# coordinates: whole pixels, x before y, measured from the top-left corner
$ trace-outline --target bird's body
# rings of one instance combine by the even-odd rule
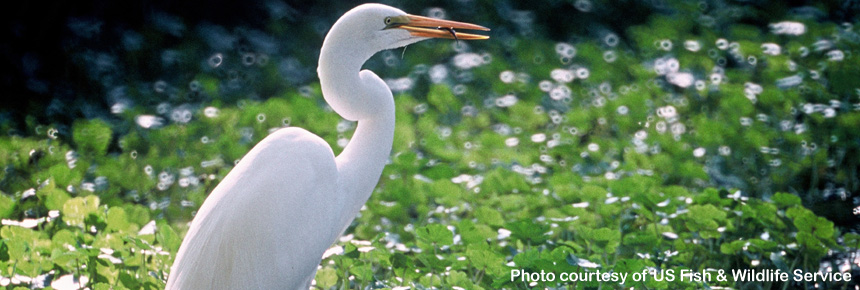
[[[409,15],[395,8],[377,4],[366,4],[349,11],[336,22],[324,41],[318,71],[324,97],[331,107],[344,118],[359,122],[353,137],[337,158],[323,139],[303,129],[285,128],[272,133],[254,147],[209,195],[195,217],[175,259],[167,284],[167,289],[308,289],[324,252],[348,226],[369,197],[380,176],[391,149],[394,131],[394,104],[391,91],[377,75],[367,70],[360,71],[361,65],[377,51],[402,46],[432,37],[455,38],[453,28],[486,29],[480,26]],[[461,34],[458,39],[486,39],[480,35]],[[450,25],[450,32],[427,27]]]
[[[307,253],[322,253],[340,233],[337,229],[311,227],[318,222],[332,223],[343,209],[336,206],[344,204],[328,200],[336,190],[337,169],[331,149],[322,139],[302,129],[286,128],[273,133],[246,155],[241,162],[263,165],[259,167],[237,166],[213,191],[198,212],[173,266],[168,289],[257,289],[252,285],[283,285],[288,281],[308,286],[320,259]],[[244,213],[244,216],[218,215],[222,212]],[[283,274],[278,276],[268,275],[269,271]],[[277,175],[283,178],[270,179],[269,175]],[[298,166],[284,167],[280,164],[295,164]],[[246,270],[258,268],[263,270],[254,272]],[[270,173],[263,176],[255,171]],[[290,247],[304,244],[304,248]],[[309,181],[298,183],[293,180]]]

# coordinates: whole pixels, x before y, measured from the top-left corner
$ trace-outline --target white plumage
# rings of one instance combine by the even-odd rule
[[[210,194],[197,213],[175,259],[167,284],[167,289],[308,289],[324,252],[348,226],[370,195],[380,176],[391,149],[394,129],[394,104],[391,91],[377,75],[367,70],[360,71],[361,65],[377,51],[399,47],[431,37],[455,38],[453,28],[487,30],[481,26],[409,15],[393,7],[377,4],[365,4],[350,10],[335,23],[323,43],[318,69],[323,95],[331,107],[345,119],[358,121],[356,132],[341,154],[335,157],[329,145],[318,136],[300,128],[285,128],[272,133],[254,147]],[[455,36],[459,39],[486,39],[486,36],[462,33]]]

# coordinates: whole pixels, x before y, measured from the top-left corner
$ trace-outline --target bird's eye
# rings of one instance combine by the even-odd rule
[[[385,24],[388,25],[392,23],[392,21],[391,17],[386,17],[384,21]]]

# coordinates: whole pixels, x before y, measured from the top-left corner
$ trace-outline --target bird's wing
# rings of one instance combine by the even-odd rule
[[[213,191],[203,204],[194,219],[174,263],[168,284],[168,289],[299,289],[308,285],[312,279],[323,253],[339,235],[339,227],[332,228],[344,199],[337,194],[337,170],[331,148],[320,138],[302,129],[286,128],[275,132],[256,145],[237,165]]]

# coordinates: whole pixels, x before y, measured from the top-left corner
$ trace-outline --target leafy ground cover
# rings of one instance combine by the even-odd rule
[[[796,282],[692,281],[647,279],[627,282],[559,281],[561,273],[672,271],[714,272],[733,269],[768,269],[860,273],[856,255],[860,242],[852,209],[857,206],[860,109],[857,57],[860,39],[851,23],[835,23],[786,12],[759,24],[740,21],[763,10],[682,2],[668,4],[625,30],[599,29],[560,41],[534,31],[536,13],[503,7],[493,10],[508,16],[485,42],[423,42],[401,51],[383,52],[367,65],[387,80],[395,93],[397,123],[392,156],[374,193],[346,235],[329,252],[316,276],[317,288],[516,289],[541,288],[604,289],[720,289],[842,288],[855,287],[857,282]],[[0,162],[5,168],[0,174],[0,285],[15,288],[163,289],[172,260],[194,211],[238,159],[268,133],[285,126],[304,127],[329,142],[337,154],[348,141],[356,124],[342,120],[325,105],[306,55],[293,56],[287,51],[272,51],[255,31],[210,29],[220,36],[208,38],[204,26],[180,41],[164,40],[164,30],[136,32],[146,46],[114,53],[113,73],[98,70],[101,62],[81,57],[81,67],[92,69],[88,77],[109,92],[110,113],[66,122],[32,116],[0,122]],[[133,73],[135,62],[161,62],[164,75],[151,79]],[[514,271],[556,273],[556,281],[523,281]],[[578,2],[561,4],[588,15],[605,3]],[[231,38],[237,42],[223,50],[213,39]],[[265,33],[287,34],[274,20]],[[474,15],[477,23],[497,21],[493,16]]]

